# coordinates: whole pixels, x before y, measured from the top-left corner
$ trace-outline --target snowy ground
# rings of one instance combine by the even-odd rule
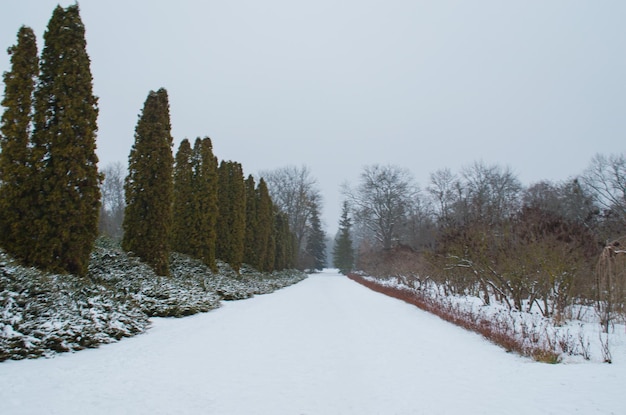
[[[321,414],[622,414],[626,413],[626,400],[623,395],[626,378],[626,357],[621,348],[612,365],[596,363],[548,365],[507,353],[476,335],[449,324],[410,305],[371,291],[330,270],[272,294],[226,304],[220,309],[182,319],[153,319],[153,326],[147,333],[96,349],[59,355],[51,359],[8,361],[0,364],[0,413],[12,414]]]

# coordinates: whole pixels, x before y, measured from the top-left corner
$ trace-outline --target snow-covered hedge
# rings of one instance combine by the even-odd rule
[[[597,315],[592,308],[585,306],[575,306],[567,310],[572,317],[557,320],[543,316],[540,312],[517,311],[495,301],[488,306],[474,296],[451,295],[431,280],[419,282],[403,277],[374,277],[356,273],[348,275],[351,279],[376,291],[400,299],[438,316],[445,320],[480,334],[509,351],[513,351],[540,361],[553,363],[590,361],[611,362],[611,348],[622,345],[626,339],[623,321],[614,321],[610,335],[602,332]]]
[[[207,311],[219,307],[220,301],[248,298],[256,294],[265,294],[300,281],[307,276],[295,270],[264,274],[244,266],[239,276],[226,264],[220,263],[218,272],[214,274],[201,262],[180,254],[171,254],[171,277],[159,277],[146,265],[134,257],[127,254],[111,241],[99,240],[91,256],[88,276],[84,278],[68,275],[54,275],[21,266],[0,249],[0,360],[30,358],[49,355],[60,352],[73,351],[108,343],[142,332],[149,326],[149,316],[179,317]]]

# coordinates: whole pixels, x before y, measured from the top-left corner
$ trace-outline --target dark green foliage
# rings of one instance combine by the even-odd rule
[[[173,316],[180,317],[210,310],[220,306],[220,301],[248,298],[258,294],[265,294],[306,279],[306,274],[290,271],[270,274],[244,268],[238,276],[227,264],[220,263],[217,275],[206,265],[183,254],[171,253],[171,277],[159,278],[144,262],[123,252],[116,241],[102,237],[96,241],[90,264],[87,278],[70,275],[55,275],[20,265],[0,248],[0,327],[10,327],[8,331],[0,332],[0,360],[33,358],[58,352],[75,351],[108,343],[142,332],[149,326],[149,316]]]
[[[245,262],[261,271],[266,272],[274,270],[275,262],[274,208],[266,183],[262,178],[256,188],[253,176],[249,176],[246,182],[246,231]]]
[[[121,245],[127,251],[131,251],[154,268],[157,275],[168,275],[169,271],[168,257],[169,257],[172,220],[173,184],[173,158],[171,148],[173,143],[171,132],[168,95],[165,89],[160,89],[156,92],[151,91],[146,100],[135,131],[135,141],[129,156],[129,172],[125,182],[126,208],[124,222],[124,237]]]
[[[191,235],[195,225],[194,221],[196,212],[193,184],[194,178],[192,163],[192,150],[188,138],[181,141],[175,160],[173,198],[172,237],[171,249],[175,251],[193,256],[192,241]]]
[[[257,213],[257,202],[255,181],[253,176],[249,175],[245,182],[246,196],[246,226],[244,248],[244,263],[256,268],[258,268],[259,264],[257,246],[257,230],[258,224]]]
[[[98,114],[97,99],[92,92],[92,77],[89,58],[86,51],[85,29],[80,17],[78,5],[74,5],[64,9],[58,6],[54,11],[44,37],[45,43],[40,62],[40,78],[34,97],[34,127],[32,139],[32,154],[33,184],[38,198],[31,201],[33,218],[24,234],[32,240],[27,262],[39,267],[57,272],[67,272],[83,275],[87,272],[89,256],[98,233],[98,218],[100,206],[100,176],[97,169],[96,143],[97,119]]]
[[[274,269],[279,270],[293,268],[295,265],[297,257],[297,250],[296,239],[289,226],[289,219],[286,214],[281,212],[276,209],[275,214],[275,224],[274,228],[275,242],[275,258]]]
[[[219,212],[217,224],[217,232],[216,255],[218,258],[228,263],[238,272],[244,257],[245,229],[246,225],[246,215],[245,186],[242,167],[239,163],[228,161],[222,161],[219,168],[218,190]]]
[[[28,197],[32,194],[32,179],[30,165],[30,153],[29,148],[32,117],[32,101],[38,69],[36,38],[31,28],[23,26],[18,32],[16,45],[8,49],[12,66],[11,71],[4,73],[5,93],[1,105],[6,108],[1,119],[0,142],[0,245],[13,255],[22,259],[27,258],[30,247],[29,238],[24,229],[31,219],[30,214],[32,207]]]
[[[265,180],[261,178],[256,191],[257,225],[256,234],[256,249],[258,257],[258,269],[265,272],[273,271],[275,264],[275,253],[276,245],[274,231],[274,207]]]
[[[351,271],[354,265],[354,254],[350,232],[350,229],[352,225],[349,216],[349,209],[347,203],[344,202],[342,210],[342,215],[339,224],[339,231],[335,239],[335,243],[333,251],[333,263],[335,267],[339,269],[341,273],[345,274]]]
[[[172,250],[192,256],[201,260],[211,268],[215,270],[215,248],[216,232],[215,227],[217,216],[217,161],[212,151],[212,144],[209,138],[197,138],[192,151],[189,141],[185,138],[181,143],[176,158],[176,166],[174,174],[174,192]]]
[[[306,251],[306,255],[308,258],[308,262],[307,267],[316,270],[322,270],[326,265],[326,255],[325,248],[326,250],[325,234],[322,230],[317,203],[312,203],[309,221],[310,226],[307,238]]]
[[[215,271],[216,267],[216,225],[218,214],[218,183],[217,160],[213,153],[211,140],[207,136],[203,139],[196,139],[193,152],[193,190],[195,211],[194,228],[191,233],[193,242],[192,247],[193,255]]]

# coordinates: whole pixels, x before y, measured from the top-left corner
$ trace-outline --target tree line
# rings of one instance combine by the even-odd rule
[[[216,271],[216,258],[228,263],[238,272],[243,262],[264,272],[294,267],[296,259],[295,240],[285,213],[276,208],[263,178],[256,184],[253,175],[245,178],[241,164],[233,161],[217,161],[210,138],[197,138],[192,146],[188,139],[182,139],[175,157],[172,153],[172,141],[167,90],[161,89],[149,92],[135,131],[135,142],[129,155],[129,170],[125,182],[125,208],[123,218],[122,248],[137,255],[153,267],[158,275],[168,275],[169,252],[176,251],[199,259]]]
[[[477,162],[455,173],[446,168],[432,173],[426,189],[420,189],[408,170],[392,165],[375,165],[365,167],[356,186],[345,186],[346,203],[337,240],[346,239],[340,232],[348,230],[356,257],[355,267],[375,275],[400,275],[412,278],[417,285],[431,279],[449,293],[477,295],[486,303],[500,301],[512,309],[523,310],[535,309],[547,316],[561,316],[572,302],[611,301],[613,311],[624,308],[626,271],[623,260],[613,260],[613,274],[610,285],[597,271],[599,254],[606,247],[612,248],[606,258],[624,255],[619,241],[626,233],[626,158],[622,155],[596,155],[582,175],[559,183],[543,181],[525,187],[509,168]]]
[[[168,95],[165,89],[149,92],[135,129],[135,140],[129,155],[127,174],[120,163],[107,167],[103,173],[98,171],[95,140],[98,114],[97,99],[93,94],[90,60],[86,52],[85,29],[80,17],[78,4],[64,8],[58,6],[54,11],[44,36],[45,47],[39,58],[34,31],[26,26],[19,28],[16,45],[10,48],[11,70],[4,74],[5,91],[0,136],[0,244],[6,251],[26,264],[50,271],[85,275],[95,240],[100,233],[119,238],[124,249],[133,253],[152,266],[159,275],[169,275],[169,251],[177,251],[198,258],[215,270],[217,258],[229,263],[237,271],[244,262],[265,272],[302,265],[300,254],[308,252],[302,238],[313,244],[321,231],[317,206],[312,210],[308,199],[314,191],[309,187],[303,199],[308,210],[303,231],[299,228],[301,219],[289,215],[288,204],[274,204],[267,182],[261,178],[257,183],[251,174],[245,180],[241,164],[231,161],[217,161],[209,138],[197,138],[192,146],[188,139],[183,139],[174,159]]]

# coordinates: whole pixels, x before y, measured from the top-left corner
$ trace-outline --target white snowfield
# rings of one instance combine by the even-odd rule
[[[301,415],[360,414],[626,414],[626,355],[614,356],[615,364],[588,363],[549,365],[509,354],[481,338],[403,302],[375,293],[330,270],[272,294],[225,304],[220,310],[181,319],[155,319],[152,328],[145,334],[97,349],[62,355],[49,359],[0,363],[0,414],[236,414]]]

